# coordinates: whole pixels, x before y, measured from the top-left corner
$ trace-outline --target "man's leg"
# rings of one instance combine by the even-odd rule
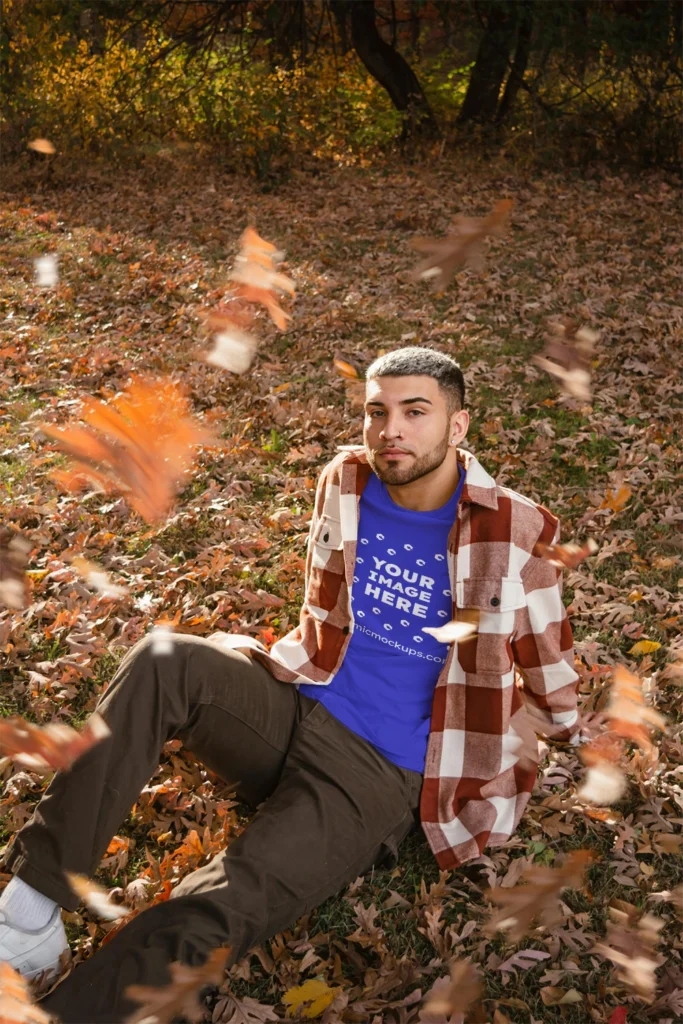
[[[238,791],[248,802],[259,803],[271,793],[279,778],[293,731],[304,709],[314,705],[293,687],[277,682],[261,665],[236,652],[228,652],[207,641],[180,635],[174,638],[173,654],[158,656],[149,640],[142,641],[129,653],[97,707],[113,734],[82,757],[70,771],[56,774],[28,824],[17,835],[6,864],[28,887],[14,886],[6,895],[0,917],[0,953],[27,971],[49,954],[51,964],[58,944],[61,950],[66,942],[59,915],[50,911],[50,899],[72,911],[80,902],[65,882],[64,871],[94,874],[113,835],[158,764],[163,743],[177,735],[209,766],[229,781],[239,782]],[[45,927],[31,918],[45,909],[40,900],[48,906]]]
[[[298,917],[338,891],[391,851],[414,823],[422,776],[396,767],[330,715],[322,704],[316,703],[295,729],[278,786],[244,832],[208,864],[185,878],[167,903],[156,905],[132,920],[115,938],[69,976],[41,1005],[67,1024],[118,1022],[134,1009],[123,994],[129,984],[164,985],[170,980],[168,964],[175,960],[200,965],[211,949],[230,944],[232,964],[251,948],[294,923]]]

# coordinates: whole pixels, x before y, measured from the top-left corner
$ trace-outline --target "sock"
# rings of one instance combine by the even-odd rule
[[[54,913],[57,903],[44,895],[15,875],[10,881],[0,896],[0,909],[6,912],[13,926],[26,931],[36,931],[46,926]]]

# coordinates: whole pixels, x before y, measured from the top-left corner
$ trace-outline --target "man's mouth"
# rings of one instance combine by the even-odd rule
[[[379,454],[388,459],[399,459],[404,457],[408,457],[411,453],[406,451],[402,449],[395,449],[391,448],[389,449],[383,449]]]

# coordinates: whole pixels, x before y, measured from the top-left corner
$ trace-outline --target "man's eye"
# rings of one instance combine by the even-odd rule
[[[410,410],[411,413],[415,413],[416,415],[421,416],[425,414],[420,410],[414,409],[416,410]]]

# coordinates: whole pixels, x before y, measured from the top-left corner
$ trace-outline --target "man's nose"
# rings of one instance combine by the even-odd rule
[[[380,438],[391,439],[400,436],[401,431],[397,420],[387,419],[384,426],[380,432]]]

